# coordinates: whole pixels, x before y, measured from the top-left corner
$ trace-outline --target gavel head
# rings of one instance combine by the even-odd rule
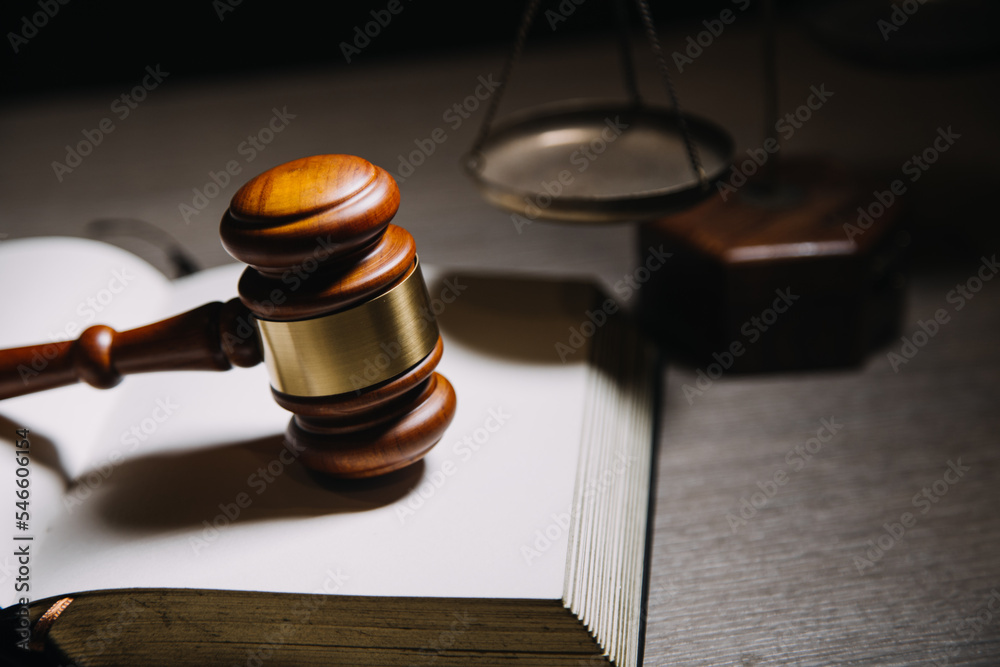
[[[296,160],[274,168],[252,179],[235,194],[221,224],[222,243],[231,255],[249,265],[239,283],[240,299],[256,318],[261,348],[276,402],[294,414],[285,436],[307,466],[342,478],[370,477],[399,469],[422,458],[441,437],[454,415],[457,400],[451,384],[434,370],[442,356],[442,344],[417,259],[414,238],[405,230],[390,223],[399,206],[399,191],[392,177],[385,171],[354,155],[321,155]]]

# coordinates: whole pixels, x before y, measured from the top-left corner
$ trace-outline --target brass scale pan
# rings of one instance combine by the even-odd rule
[[[539,0],[529,0],[515,43],[473,148],[463,159],[463,168],[489,203],[526,218],[577,223],[603,223],[626,222],[661,217],[697,203],[714,191],[713,185],[724,176],[732,161],[733,141],[726,131],[712,122],[680,110],[648,8],[648,0],[636,0],[673,107],[648,106],[639,99],[628,41],[624,0],[616,0],[624,75],[632,100],[625,102],[577,100],[559,103],[515,114],[491,131],[491,123],[513,67],[538,8]]]

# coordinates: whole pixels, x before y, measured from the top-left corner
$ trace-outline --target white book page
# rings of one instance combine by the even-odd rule
[[[376,480],[346,483],[322,479],[283,453],[281,436],[290,416],[271,400],[264,367],[226,371],[165,373],[128,378],[120,409],[109,418],[94,449],[96,462],[121,459],[111,473],[50,521],[50,529],[71,558],[52,548],[37,555],[38,596],[94,589],[130,587],[184,587],[285,592],[404,596],[561,598],[566,564],[567,534],[561,523],[570,509],[582,426],[587,368],[585,346],[561,361],[554,344],[569,340],[569,327],[581,325],[590,292],[586,287],[461,278],[440,282],[436,271],[425,267],[432,300],[438,300],[446,353],[438,370],[456,386],[459,411],[444,437],[422,463]],[[212,270],[181,282],[171,302],[176,310],[235,296],[240,266]],[[122,436],[137,424],[145,437],[138,445],[123,445]],[[537,557],[525,558],[524,547],[535,549]]]
[[[75,339],[89,326],[104,324],[120,331],[157,321],[171,293],[170,280],[135,255],[112,246],[90,240],[54,237],[11,241],[0,244],[0,283],[6,287],[0,294],[0,309],[8,314],[0,331],[0,349]],[[98,428],[115,408],[117,394],[78,384],[45,392],[8,399],[0,403],[0,414],[59,444],[60,465],[70,480],[85,471]],[[45,358],[39,358],[37,368],[24,370],[26,385],[30,386],[33,371],[44,368]]]
[[[63,510],[62,499],[67,488],[92,467],[89,460],[100,429],[114,411],[120,392],[103,391],[84,385],[74,385],[0,401],[0,461],[0,499],[5,501],[9,512],[0,531],[13,544],[0,559],[0,604],[6,606],[22,597],[37,599],[39,586],[35,563],[40,553],[62,553],[63,560],[73,556],[61,550],[48,527]],[[104,323],[120,331],[154,321],[172,292],[167,278],[133,254],[106,244],[83,239],[55,238],[13,240],[0,244],[0,307],[7,315],[0,330],[0,349],[75,339],[89,326]],[[15,447],[17,429],[28,429],[28,510],[27,530],[20,530],[15,523],[15,503],[20,501],[15,452],[24,451]],[[25,582],[19,573],[15,549],[30,546],[30,572]],[[29,387],[36,371],[44,372],[44,355],[21,375]],[[31,537],[30,544],[13,537]]]

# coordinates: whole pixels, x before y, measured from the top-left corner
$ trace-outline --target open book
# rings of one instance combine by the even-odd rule
[[[423,268],[446,347],[439,370],[457,388],[458,412],[446,435],[421,463],[374,480],[345,482],[326,480],[298,463],[281,438],[290,416],[271,399],[265,367],[221,372],[176,372],[130,376],[111,391],[77,385],[0,402],[0,488],[13,505],[18,478],[29,478],[26,523],[7,522],[8,545],[0,559],[0,597],[9,624],[27,607],[31,627],[19,636],[61,660],[79,664],[460,665],[494,664],[635,665],[640,662],[657,357],[613,305],[588,284],[452,274]],[[5,323],[0,336],[2,348],[76,337],[92,323],[130,329],[235,294],[241,266],[227,265],[172,282],[126,251],[91,241],[53,238],[5,242],[0,248]]]

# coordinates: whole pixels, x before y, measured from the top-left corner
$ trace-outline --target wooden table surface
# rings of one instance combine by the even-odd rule
[[[784,146],[785,153],[828,153],[882,184],[901,177],[904,162],[931,145],[939,129],[951,127],[962,137],[909,189],[903,201],[913,228],[913,274],[902,332],[910,336],[940,308],[951,317],[908,363],[893,368],[886,353],[899,351],[900,341],[874,353],[864,368],[833,372],[721,378],[689,403],[681,388],[695,378],[695,369],[671,364],[666,373],[645,665],[1000,665],[1000,487],[997,483],[1000,430],[1000,280],[987,282],[961,309],[947,296],[999,251],[994,197],[1000,141],[991,105],[999,68],[900,74],[868,70],[837,61],[793,28],[785,28],[779,52],[782,111],[802,105],[812,85],[824,85],[835,94]],[[440,127],[447,138],[401,186],[402,205],[396,221],[414,233],[424,262],[456,267],[591,277],[611,286],[639,262],[634,228],[533,225],[518,230],[507,215],[486,205],[456,166],[483,117],[481,107],[458,125],[445,112],[475,93],[480,78],[499,74],[504,53],[484,50],[463,58],[409,59],[223,80],[166,79],[73,170],[58,180],[51,164],[111,112],[109,103],[125,90],[109,87],[73,95],[8,101],[0,107],[0,239],[39,235],[85,235],[88,220],[110,217],[142,218],[173,234],[205,267],[230,261],[218,242],[218,221],[238,185],[261,170],[304,155],[328,152],[355,153],[398,174],[400,158]],[[677,79],[684,106],[730,128],[740,152],[761,144],[760,77],[753,26],[735,25]],[[502,113],[561,98],[621,95],[613,43],[568,41],[556,46],[528,50],[501,109]],[[187,221],[180,208],[232,160],[242,173]],[[251,159],[240,144],[268,124],[276,110],[287,114],[287,125]],[[640,81],[655,101],[665,99],[650,62],[640,60]],[[163,267],[162,257],[141,240],[116,239]],[[680,43],[698,27],[681,27],[668,34],[667,43]]]

